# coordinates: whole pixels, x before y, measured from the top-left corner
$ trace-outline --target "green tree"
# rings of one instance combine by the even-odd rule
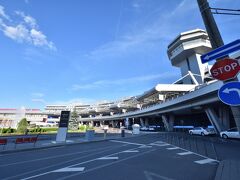
[[[69,129],[73,130],[77,130],[79,125],[79,124],[78,120],[79,116],[76,110],[76,109],[75,107],[71,113],[71,116],[69,122]]]
[[[22,118],[18,124],[17,128],[17,132],[21,133],[25,133],[27,129],[28,125],[27,119],[25,118],[23,118],[23,120]]]

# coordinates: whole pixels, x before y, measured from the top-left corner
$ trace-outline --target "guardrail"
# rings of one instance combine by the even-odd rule
[[[207,140],[200,138],[202,139],[192,136],[188,136],[183,134],[177,133],[164,133],[160,135],[163,140],[164,141],[168,143],[193,152],[200,154],[204,156],[209,157],[213,159],[217,160],[221,159],[218,156],[215,146],[212,141]]]

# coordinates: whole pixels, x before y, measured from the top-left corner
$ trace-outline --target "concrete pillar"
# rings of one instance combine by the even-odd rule
[[[144,120],[145,124],[144,122],[145,126],[149,126],[149,118],[145,118],[145,122]]]
[[[116,128],[117,126],[117,121],[113,121],[113,119],[110,123],[112,126],[112,128]]]
[[[219,119],[222,126],[224,130],[226,130],[230,128],[230,113],[229,108],[226,107],[228,106],[220,106],[219,109]]]
[[[173,127],[174,121],[175,118],[173,114],[169,115],[169,119],[167,116],[168,115],[162,115],[162,119],[164,124],[165,129],[170,132],[171,131],[173,131]]]
[[[209,108],[209,107],[205,109],[205,111],[209,119],[209,120],[214,127],[217,132],[218,133],[222,131],[223,129],[221,124],[220,123],[219,118],[218,118],[216,113],[213,108]]]
[[[141,116],[140,118],[140,123],[141,127],[144,127],[145,126],[144,121],[144,120]]]
[[[237,126],[239,133],[240,131],[240,115],[239,106],[234,106],[236,107],[232,106],[231,108],[232,112],[236,125],[236,128]]]
[[[173,114],[170,114],[169,117],[169,127],[170,131],[173,131],[173,129],[175,117]]]
[[[130,121],[129,123],[129,119],[128,116],[125,120],[125,123],[124,123],[127,128],[129,127]]]
[[[100,127],[103,127],[104,123],[104,121],[100,121]]]

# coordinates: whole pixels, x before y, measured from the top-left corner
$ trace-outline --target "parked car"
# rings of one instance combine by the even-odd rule
[[[211,135],[216,134],[215,130],[212,128],[206,128],[200,127],[196,127],[194,128],[190,130],[189,129],[189,134],[192,135],[197,134],[195,135],[200,135],[204,136],[207,135]]]
[[[236,128],[232,128],[226,131],[224,131],[220,132],[220,137],[225,138],[223,139],[232,138],[240,138],[240,135],[237,128],[235,127]]]

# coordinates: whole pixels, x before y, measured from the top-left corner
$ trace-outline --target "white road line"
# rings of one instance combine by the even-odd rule
[[[164,144],[159,144],[151,143],[150,145],[162,147],[167,146],[171,145],[166,143]]]
[[[76,168],[62,168],[57,170],[51,171],[54,172],[77,172],[82,171],[86,168],[84,167],[78,167]]]
[[[194,154],[198,156],[208,159],[210,159],[216,162],[220,162],[217,160],[215,160],[203,155],[193,152],[193,154]],[[178,148],[186,151],[189,151],[187,149],[181,148],[180,147]]]
[[[31,173],[38,172],[40,170],[44,170],[48,168],[54,167],[60,165],[62,165],[68,163],[85,158],[91,156],[105,152],[112,150],[113,148],[106,147],[103,151],[94,153],[95,154],[90,154],[83,156],[79,156],[81,157],[73,159],[66,161],[64,161],[60,163],[49,165],[51,166],[45,166],[41,168],[30,171],[25,172],[17,175],[11,176],[7,178],[4,179],[7,180],[19,177],[20,176],[26,175]],[[31,179],[33,178],[41,176],[48,174],[49,174],[53,171],[49,171],[47,172],[24,178],[21,179],[24,180]],[[69,166],[66,167],[71,167],[86,163],[91,162],[96,160],[97,159],[93,159],[91,160],[90,160],[76,164]],[[126,145],[126,144],[122,145],[116,148],[127,146]],[[100,151],[98,150],[102,148],[100,148],[93,150],[96,151]],[[112,154],[108,155],[110,156],[111,155],[118,154],[116,153]]]
[[[138,148],[152,148],[152,146],[143,145]]]
[[[98,160],[98,158],[94,158],[96,159],[93,159],[82,162],[70,165],[71,166],[63,167],[65,168],[69,168],[83,164],[84,164]],[[28,177],[20,179],[22,180],[26,180],[31,179],[45,175],[52,173],[52,171],[48,171],[48,172],[43,173]],[[116,152],[118,153],[109,154],[108,156],[117,155],[115,154],[119,154],[122,152]],[[133,157],[138,156],[138,154],[136,155],[130,156]],[[119,162],[123,160],[118,160],[120,161],[113,161],[115,162]],[[130,149],[130,150],[134,150],[137,148],[132,148],[134,149]],[[146,153],[142,153],[139,155],[144,154]],[[66,179],[64,178],[66,177],[62,178],[60,179]],[[150,151],[152,150],[148,151],[148,152],[152,152]],[[128,159],[127,157],[126,159]]]
[[[195,154],[192,152],[188,151],[189,152],[176,153],[179,155],[184,155]]]
[[[208,158],[206,159],[195,161],[193,162],[200,164],[205,164],[213,162],[219,162],[215,160],[210,158]]]
[[[123,153],[136,153],[140,151],[137,150],[125,150],[127,151],[123,151]]]
[[[156,143],[166,143],[161,141],[155,141],[157,142],[153,142]]]
[[[134,145],[142,146],[146,144],[144,144],[134,143],[125,141],[111,140],[110,141],[110,142],[114,142],[127,144]]]
[[[141,153],[139,153],[129,157],[121,159],[117,161],[113,161],[109,163],[105,164],[89,169],[85,171],[76,173],[71,175],[60,178],[57,180],[62,180],[69,179],[72,177],[75,177],[81,174],[82,174],[94,171],[95,170],[110,166],[111,165],[113,165],[127,160],[141,156],[152,152],[156,150],[152,149],[151,150]],[[75,178],[72,178],[73,179]]]
[[[117,157],[102,157],[100,158],[96,159],[98,160],[116,160],[120,158]]]
[[[167,148],[165,149],[172,150],[181,149],[178,147],[170,147],[172,148]]]
[[[36,159],[23,161],[19,162],[12,163],[0,165],[0,167],[4,167],[18,164],[22,164],[32,162],[45,160],[57,158],[62,157],[70,156],[74,155],[81,154],[89,152],[94,152],[100,150],[109,149],[109,147],[105,147],[103,148],[99,148],[91,150],[84,151],[72,153],[62,154],[64,155],[58,155],[46,157],[44,159],[44,157]]]

